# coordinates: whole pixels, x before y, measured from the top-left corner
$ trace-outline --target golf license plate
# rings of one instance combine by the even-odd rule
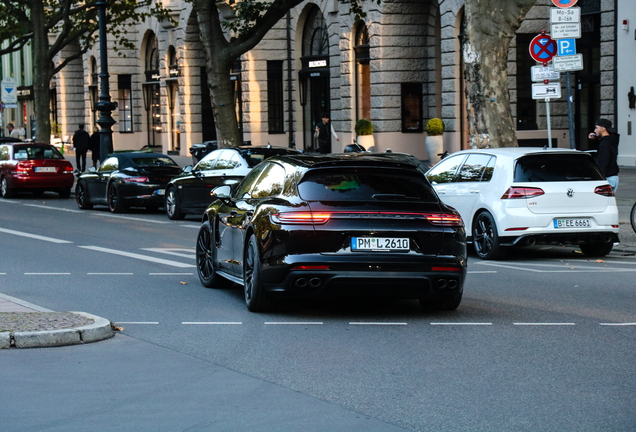
[[[42,173],[52,173],[56,172],[56,168],[54,167],[35,167],[35,172]]]
[[[165,189],[158,189],[157,191],[157,195],[160,196],[166,195],[165,194]]]
[[[584,218],[565,218],[561,219],[553,219],[554,228],[587,228],[591,227],[591,223],[590,219]]]
[[[410,251],[410,242],[408,238],[399,238],[353,237],[351,241],[351,247],[352,251]]]

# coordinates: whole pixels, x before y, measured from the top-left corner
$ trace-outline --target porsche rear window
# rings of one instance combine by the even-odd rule
[[[301,180],[298,186],[298,190],[302,199],[312,201],[413,201],[438,202],[430,184],[420,172],[407,172],[403,170],[383,169],[374,168],[372,169],[319,169],[308,172]]]
[[[146,157],[142,158],[133,158],[132,160],[136,165],[145,166],[179,166],[172,159],[165,157]]]
[[[250,168],[254,167],[266,159],[275,156],[281,156],[293,154],[298,154],[299,152],[293,149],[265,148],[261,148],[259,149],[249,150],[245,152],[245,158]]]
[[[586,154],[541,154],[537,155],[530,155],[520,158],[516,163],[514,174],[514,182],[550,182],[573,181],[588,181],[603,180],[603,175],[591,156]]]

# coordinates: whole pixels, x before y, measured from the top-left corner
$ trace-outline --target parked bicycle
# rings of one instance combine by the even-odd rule
[[[636,203],[635,203],[631,210],[630,216],[630,220],[633,231],[636,232]]]

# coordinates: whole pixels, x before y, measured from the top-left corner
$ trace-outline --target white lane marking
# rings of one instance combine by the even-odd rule
[[[265,325],[323,325],[323,322],[264,322]]]
[[[242,322],[182,322],[182,325],[242,325]]]
[[[573,326],[576,324],[574,323],[513,323],[514,325],[521,326]]]
[[[349,325],[385,325],[389,326],[394,325],[402,325],[406,327],[407,323],[401,322],[349,322]]]
[[[490,274],[497,273],[497,271],[469,271],[466,273],[471,274]]]
[[[605,326],[636,326],[636,323],[599,323],[600,325]]]
[[[2,199],[4,200],[0,200],[0,203],[17,204],[21,204],[21,202],[14,200]]]
[[[112,249],[104,248],[96,246],[78,246],[78,247],[91,250],[113,254],[127,257],[152,262],[184,268],[189,268],[196,267],[195,265],[182,263],[174,261],[157,258],[139,254],[126,252]]]
[[[193,273],[149,273],[149,275],[162,276],[168,276],[172,275],[176,276],[193,275]]]
[[[143,222],[161,224],[169,224],[172,222],[166,221],[154,220],[127,216],[123,216],[115,215],[107,213],[101,213],[95,212],[89,214],[98,216],[127,220],[139,221]]]
[[[180,227],[186,228],[190,228],[199,229],[200,227],[200,225],[177,225]]]
[[[5,275],[8,273],[0,273],[0,275]]]
[[[430,325],[454,326],[491,326],[492,324],[493,323],[485,322],[435,322],[431,322]]]
[[[114,323],[119,324],[131,324],[148,325],[157,325],[160,323],[158,322],[129,322],[117,321]]]
[[[185,258],[195,259],[196,257],[195,250],[191,249],[182,249],[174,248],[170,249],[162,248],[141,248],[141,250],[166,254],[172,255]],[[178,252],[190,252],[188,253],[180,253]]]
[[[38,273],[24,273],[24,275],[71,275],[71,273],[63,273],[45,272],[40,272]]]
[[[23,204],[26,206],[40,208],[49,209],[68,212],[77,213],[84,213],[87,211],[85,210],[79,210],[73,209],[59,208],[45,205],[29,204]]]
[[[531,272],[542,273],[579,273],[602,272],[635,272],[636,269],[623,269],[603,267],[584,267],[575,264],[569,265],[567,269],[559,270],[546,270],[526,268],[521,266],[508,265],[502,264],[477,262],[476,264],[519,270],[522,270]],[[562,268],[566,266],[565,264],[561,265],[535,264],[525,263],[523,264],[527,266],[535,265],[540,266]]]
[[[87,275],[132,275],[135,273],[87,273]]]
[[[71,241],[64,240],[48,237],[42,236],[34,234],[18,231],[11,230],[2,228],[0,228],[0,232],[34,239],[46,241],[54,243],[62,244],[67,243],[74,243]]]

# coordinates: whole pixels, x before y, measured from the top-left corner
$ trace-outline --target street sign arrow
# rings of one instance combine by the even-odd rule
[[[561,83],[550,83],[548,84],[532,84],[532,99],[556,99],[561,98]]]

